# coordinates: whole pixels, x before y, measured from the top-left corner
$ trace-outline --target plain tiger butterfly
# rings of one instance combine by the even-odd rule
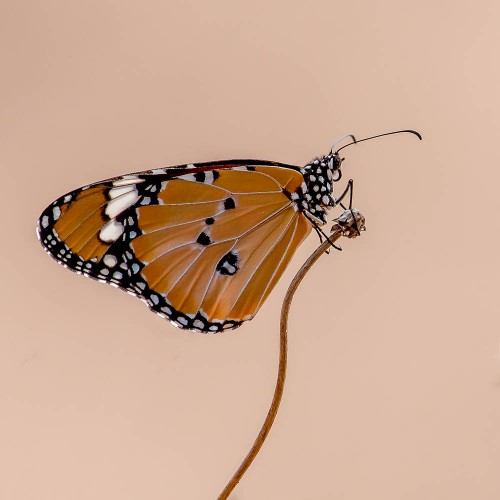
[[[327,223],[327,211],[340,201],[333,196],[334,183],[340,179],[341,157],[332,147],[332,152],[301,167],[262,160],[234,160],[192,164],[150,170],[112,178],[79,188],[59,198],[46,208],[39,218],[37,230],[39,240],[49,255],[71,270],[122,289],[146,302],[150,309],[180,328],[204,332],[217,332],[238,327],[245,321],[252,319],[276,284],[298,247],[312,230]]]

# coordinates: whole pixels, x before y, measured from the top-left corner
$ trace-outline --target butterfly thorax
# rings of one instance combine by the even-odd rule
[[[292,196],[300,210],[305,211],[321,224],[327,224],[326,210],[335,206],[335,198],[333,195],[333,190],[334,182],[340,179],[340,170],[341,160],[336,153],[330,153],[324,157],[315,159],[300,169],[304,182]]]

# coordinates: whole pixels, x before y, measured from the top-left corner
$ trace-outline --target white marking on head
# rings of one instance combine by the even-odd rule
[[[119,237],[123,234],[124,228],[122,224],[118,222],[114,219],[112,219],[102,227],[99,234],[99,238],[104,242],[108,243],[112,243],[118,240]]]

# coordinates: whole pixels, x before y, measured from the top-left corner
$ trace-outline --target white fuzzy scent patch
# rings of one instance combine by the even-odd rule
[[[118,240],[118,238],[122,235],[124,230],[124,226],[120,223],[113,219],[104,225],[100,231],[99,238],[104,242],[108,243],[112,243]]]
[[[54,220],[58,220],[61,214],[61,211],[59,207],[57,206],[56,205],[53,209],[53,216]]]
[[[128,186],[124,188],[114,188],[117,189],[128,189],[128,191],[116,197],[111,196],[114,189],[110,190],[110,195],[113,199],[106,204],[105,213],[111,220],[135,204],[139,198],[139,195],[134,186],[131,190]]]
[[[104,256],[103,261],[104,265],[111,268],[112,267],[116,266],[117,262],[117,258],[114,255],[108,254]]]

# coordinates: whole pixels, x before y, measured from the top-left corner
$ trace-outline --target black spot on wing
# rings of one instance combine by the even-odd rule
[[[233,198],[227,198],[224,202],[224,207],[226,210],[233,209],[237,206],[236,205],[235,202]]]
[[[218,263],[216,269],[220,274],[225,275],[234,275],[239,270],[238,261],[239,259],[236,253],[231,251],[224,255]]]
[[[201,232],[196,241],[198,243],[204,246],[206,246],[210,245],[212,241],[211,240],[209,236],[204,232]]]

